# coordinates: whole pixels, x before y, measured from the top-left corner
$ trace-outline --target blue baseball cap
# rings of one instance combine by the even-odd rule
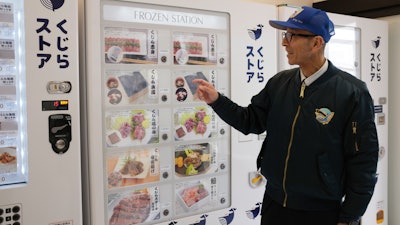
[[[310,7],[304,6],[298,10],[293,13],[287,21],[270,20],[269,23],[272,27],[282,30],[286,30],[288,28],[306,30],[314,34],[322,37],[326,43],[330,40],[331,36],[335,34],[333,22],[329,19],[328,15],[324,11]]]

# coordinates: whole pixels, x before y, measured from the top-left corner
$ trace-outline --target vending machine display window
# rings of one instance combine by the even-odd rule
[[[27,155],[26,130],[25,74],[23,48],[24,50],[23,21],[23,1],[7,0],[0,0],[0,96],[0,188],[8,188],[18,184],[26,183],[28,179]]]
[[[105,210],[109,224],[156,223],[229,207],[231,203],[230,166],[231,146],[230,127],[217,116],[210,106],[199,100],[197,93],[197,85],[192,82],[195,78],[209,81],[219,90],[229,90],[230,83],[229,38],[229,14],[219,12],[125,2],[103,1],[102,38],[102,66],[103,100],[104,179],[108,183],[103,187],[107,201]],[[135,203],[140,204],[140,210],[135,209]],[[134,214],[134,217],[125,217],[126,213]],[[132,202],[127,209],[126,202]],[[224,91],[225,96],[231,95]]]
[[[361,58],[361,45],[360,40],[361,36],[361,32],[360,28],[355,27],[341,26],[335,26],[335,34],[328,43],[326,47],[326,54],[327,58],[333,62],[337,67],[361,79],[361,64],[360,66]]]

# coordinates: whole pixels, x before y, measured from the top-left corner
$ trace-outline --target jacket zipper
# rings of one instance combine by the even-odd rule
[[[297,121],[300,112],[301,106],[299,103],[292,125],[290,141],[288,147],[287,155],[286,157],[284,170],[283,181],[283,189],[285,197],[284,198],[283,207],[286,207],[287,200],[288,194],[287,196],[286,183],[287,169],[288,165],[288,161],[290,157],[291,150],[294,134],[295,125]],[[304,93],[306,86],[305,82],[303,81],[302,83],[299,97],[302,99],[304,98]]]
[[[352,122],[352,132],[354,136],[355,147],[355,151],[358,152],[359,150],[357,140],[357,122]]]

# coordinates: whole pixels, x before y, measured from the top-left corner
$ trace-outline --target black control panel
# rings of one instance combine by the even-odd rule
[[[71,132],[71,116],[68,114],[55,114],[49,116],[49,140],[52,146],[53,151],[59,154],[63,154],[64,153],[69,149],[69,145],[71,141],[72,137]]]
[[[20,204],[13,204],[15,205],[10,205],[0,206],[0,225],[22,225],[22,205]]]

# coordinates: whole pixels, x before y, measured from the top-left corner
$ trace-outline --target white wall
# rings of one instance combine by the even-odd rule
[[[398,59],[400,56],[400,15],[395,16],[380,18],[382,20],[389,21],[389,96],[388,104],[389,112],[388,118],[389,124],[389,138],[388,148],[389,162],[388,169],[389,173],[388,184],[388,222],[389,225],[395,225],[400,224],[400,214],[398,213],[400,210],[400,192],[398,191],[400,188],[400,179],[398,173],[400,170],[400,162],[399,164],[400,155],[399,148],[400,144],[400,140],[398,137],[400,130],[400,120],[398,116],[400,113],[400,103],[397,98],[400,94],[400,90],[399,86],[400,82],[400,64]]]

